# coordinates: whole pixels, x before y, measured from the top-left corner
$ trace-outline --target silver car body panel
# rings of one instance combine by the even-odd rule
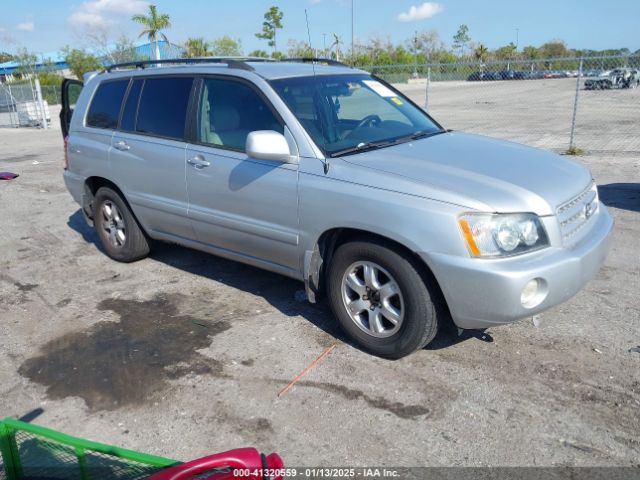
[[[481,328],[532,315],[572,297],[599,269],[609,248],[613,222],[606,208],[600,203],[576,244],[564,245],[556,211],[586,190],[592,181],[589,171],[578,163],[549,152],[479,136],[453,132],[368,152],[328,160],[269,83],[270,79],[309,75],[366,73],[344,67],[278,63],[253,63],[256,72],[228,68],[223,65],[193,65],[99,74],[89,79],[81,94],[71,123],[69,142],[69,169],[64,172],[65,183],[75,200],[82,204],[87,177],[103,177],[119,187],[149,236],[191,247],[309,282],[313,269],[318,267],[317,244],[322,235],[334,229],[354,229],[391,239],[418,255],[433,272],[443,292],[455,323],[462,328]],[[105,78],[165,75],[169,74],[230,76],[247,80],[263,93],[286,124],[285,133],[293,158],[289,163],[247,158],[246,154],[208,146],[86,127],[84,117],[96,87]],[[531,212],[540,216],[551,246],[533,253],[498,259],[471,258],[456,223],[461,213],[474,212]],[[529,279],[543,277],[549,290],[544,301],[532,309],[523,308],[519,294]],[[195,168],[187,162],[197,154],[211,164],[206,168]],[[117,149],[117,142],[126,142],[129,149]]]

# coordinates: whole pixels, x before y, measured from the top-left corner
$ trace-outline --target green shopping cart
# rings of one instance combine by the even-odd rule
[[[59,432],[6,417],[0,424],[0,449],[1,453],[0,480],[166,480],[207,479],[216,480],[236,478],[249,475],[257,479],[280,478],[279,471],[285,465],[276,453],[265,456],[253,448],[236,449],[184,463],[175,460],[133,451],[73,437]]]

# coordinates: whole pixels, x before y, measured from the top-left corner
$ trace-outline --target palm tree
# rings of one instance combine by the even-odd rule
[[[184,56],[188,58],[202,57],[206,57],[211,55],[210,44],[201,37],[197,38],[188,38],[184,45],[186,51]]]
[[[144,27],[139,37],[146,35],[150,43],[155,43],[155,59],[160,61],[160,52],[158,42],[158,37],[160,37],[166,42],[168,42],[167,38],[162,31],[171,27],[170,18],[168,14],[158,14],[157,9],[155,5],[149,5],[149,15],[147,16],[140,14],[132,16],[132,20],[140,24]]]
[[[334,41],[329,49],[333,49],[335,46],[335,50],[336,60],[340,62],[340,44],[342,44],[343,43],[339,35],[333,33]]]
[[[475,49],[474,54],[475,58],[481,62],[485,61],[489,51],[487,47],[482,44],[481,44]]]
[[[487,57],[489,52],[488,48],[485,45],[481,44],[474,50],[474,56],[480,63],[480,70],[482,74],[484,71],[485,61]]]

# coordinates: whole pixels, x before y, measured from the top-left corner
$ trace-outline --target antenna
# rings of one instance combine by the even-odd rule
[[[310,31],[309,22],[307,9],[305,9],[305,15],[307,30],[308,34],[309,46],[313,53],[312,41]],[[313,71],[314,81],[315,88],[319,90],[315,81],[316,79],[315,61],[313,59],[311,62]],[[324,173],[327,174],[329,170],[329,159],[325,157],[324,164]],[[324,140],[325,136],[323,122],[322,120],[319,121],[323,138]]]
[[[310,32],[308,13],[307,9],[305,9],[305,15],[307,30],[308,34],[309,46],[311,50],[312,56],[312,57],[316,57],[313,50]],[[312,62],[313,68],[314,76],[315,78],[315,62]]]

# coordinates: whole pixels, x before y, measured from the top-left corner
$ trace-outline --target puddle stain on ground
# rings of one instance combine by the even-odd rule
[[[366,394],[362,391],[331,383],[308,381],[302,381],[297,385],[317,388],[335,394],[340,395],[348,400],[355,400],[362,399],[371,407],[387,411],[402,419],[413,419],[422,416],[430,417],[432,413],[430,409],[420,405],[407,405],[400,402],[392,402],[382,397],[373,397]]]
[[[197,350],[209,347],[212,337],[229,329],[231,325],[227,321],[207,322],[207,328],[193,325],[193,318],[179,314],[176,305],[179,296],[166,296],[161,294],[148,301],[117,299],[105,299],[97,306],[98,310],[114,312],[120,316],[120,322],[105,321],[97,323],[86,331],[68,334],[43,345],[41,355],[26,360],[19,369],[19,373],[33,381],[46,386],[48,398],[58,399],[74,396],[83,398],[90,410],[112,410],[128,405],[142,404],[168,387],[167,381],[191,374],[224,377],[223,363],[199,354]]]

